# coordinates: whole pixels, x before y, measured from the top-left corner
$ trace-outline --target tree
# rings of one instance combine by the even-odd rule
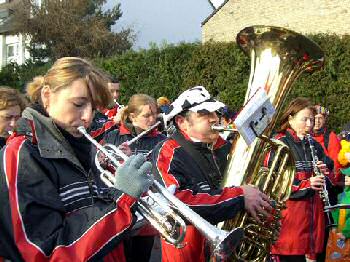
[[[133,32],[130,28],[121,30],[118,32],[112,32],[111,28],[122,15],[119,3],[111,9],[104,11],[101,9],[107,0],[42,0],[39,6],[36,0],[19,0],[15,7],[14,18],[14,29],[15,33],[21,33],[27,35],[30,40],[29,49],[34,59],[41,59],[47,57],[54,59],[65,56],[74,56],[94,58],[95,57],[105,57],[115,55],[131,48],[134,38]]]

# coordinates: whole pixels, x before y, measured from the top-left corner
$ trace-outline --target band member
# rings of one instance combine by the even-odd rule
[[[94,109],[99,106],[105,106],[111,99],[104,75],[83,59],[72,57],[58,59],[45,76],[36,77],[27,87],[27,93],[33,104],[25,109],[17,124],[15,135],[0,153],[2,164],[0,170],[0,201],[2,209],[0,216],[0,255],[12,261],[80,261],[109,259],[124,261],[122,241],[135,218],[130,210],[142,193],[148,189],[153,180],[148,174],[152,165],[141,155],[131,157],[117,172],[115,187],[102,191],[98,186],[100,182],[94,166],[91,143],[76,129],[80,126],[88,128],[91,123]]]
[[[323,210],[324,205],[319,193],[324,188],[324,184],[334,179],[333,173],[328,171],[333,169],[333,161],[325,155],[321,145],[314,140],[311,146],[306,135],[311,133],[314,123],[315,110],[310,101],[305,98],[295,98],[289,105],[281,118],[281,126],[275,138],[281,140],[290,148],[292,156],[295,160],[296,172],[292,187],[292,192],[289,199],[286,203],[286,209],[282,211],[281,228],[279,237],[272,247],[271,253],[280,261],[306,261],[305,255],[308,255],[308,261],[316,261],[316,256],[323,251],[325,227],[325,218]],[[315,174],[311,150],[314,145],[315,153],[319,161],[317,165],[320,174]],[[273,151],[266,160],[268,162],[273,159]]]
[[[120,84],[118,79],[114,77],[108,81],[108,89],[113,99],[113,101],[105,108],[97,108],[94,113],[93,121],[88,131],[93,138],[98,141],[101,141],[106,134],[113,130],[118,128],[120,123],[120,116],[122,112],[120,109],[124,107],[117,102],[119,98],[120,90]]]
[[[316,109],[315,122],[313,130],[313,138],[322,145],[323,149],[327,156],[333,160],[335,169],[334,172],[338,181],[342,180],[342,176],[340,172],[341,167],[338,161],[338,154],[341,148],[340,142],[337,137],[337,134],[333,131],[332,131],[327,128],[327,124],[329,115],[329,110],[321,105],[316,105],[315,108]]]
[[[0,87],[0,150],[6,143],[7,139],[14,130],[15,125],[16,121],[20,118],[21,114],[25,107],[26,102],[18,90],[8,87]]]
[[[108,133],[102,143],[114,144],[115,145],[126,151],[131,150],[130,154],[144,153],[146,156],[159,142],[164,140],[166,136],[160,133],[156,126],[151,130],[148,129],[156,123],[158,112],[156,100],[148,95],[142,94],[135,94],[130,99],[127,106],[123,110],[121,117],[122,120],[119,128]],[[159,234],[146,225],[136,236],[132,237],[127,246],[128,251],[128,261],[148,261],[151,254],[152,248],[154,241],[154,236]],[[149,130],[149,132],[142,136],[136,141],[129,146],[125,143],[136,138],[141,133],[147,130]]]
[[[248,185],[240,187],[228,187],[221,189],[220,185],[230,145],[220,137],[218,132],[212,130],[212,126],[220,121],[216,113],[224,104],[213,99],[205,88],[200,85],[185,91],[171,104],[169,113],[165,115],[165,121],[174,121],[177,130],[173,135],[158,145],[153,152],[152,157],[153,166],[156,175],[168,188],[171,184],[176,186],[175,196],[177,197],[205,219],[214,224],[232,218],[239,210],[246,209],[256,220],[260,221],[257,214],[261,213],[267,215],[271,208],[268,197],[257,189]],[[185,240],[186,245],[182,249],[178,249],[162,240],[162,261],[205,261],[205,238],[192,225],[188,225]]]
[[[141,133],[149,129],[149,132],[142,136],[130,145],[131,153],[134,154],[140,153],[147,154],[161,141],[165,139],[165,136],[158,131],[156,127],[151,130],[148,128],[156,124],[158,113],[157,105],[155,99],[145,94],[135,94],[130,99],[121,116],[121,123],[119,129],[112,131],[105,136],[104,142],[118,146],[133,139]]]
[[[102,110],[102,114],[103,113],[107,116],[109,120],[113,120],[117,115],[118,110],[123,107],[118,101],[119,101],[120,91],[120,84],[119,80],[115,77],[113,77],[108,83],[108,89],[112,95],[113,101],[106,109]]]

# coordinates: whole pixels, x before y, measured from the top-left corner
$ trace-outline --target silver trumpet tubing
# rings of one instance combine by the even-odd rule
[[[161,121],[157,121],[154,125],[150,126],[147,130],[145,130],[132,139],[126,142],[128,146],[129,146],[138,140],[142,137],[147,134],[151,131],[157,127],[161,124]]]
[[[148,220],[152,226],[154,226],[166,241],[180,248],[184,245],[183,241],[186,233],[186,224],[184,220],[189,222],[206,237],[210,244],[212,249],[213,255],[219,261],[223,260],[231,255],[232,252],[239,243],[243,236],[243,230],[240,228],[235,228],[231,231],[221,230],[208,222],[172,194],[158,182],[156,180],[147,193],[149,198],[153,200],[157,205],[150,203],[149,199],[144,198],[140,198],[138,202],[138,212]],[[122,158],[125,162],[129,157],[115,146],[109,144],[102,146],[88,134],[85,128],[81,126],[78,130],[102,152],[113,166],[116,170],[121,164],[118,159]],[[114,187],[115,177],[112,173],[107,170],[102,168],[98,160],[96,153],[95,162],[97,167],[101,173],[100,176],[102,181],[109,187]]]
[[[220,132],[228,131],[233,132],[237,132],[239,131],[235,128],[232,128],[228,126],[218,125],[212,125],[211,128],[212,130]]]
[[[331,210],[331,206],[329,198],[328,193],[326,186],[326,180],[322,187],[322,190],[320,191],[319,192],[321,198],[324,203],[324,212],[326,213],[327,217],[327,221],[328,225],[331,225],[331,216],[330,212]],[[320,176],[324,176],[320,171],[318,167],[317,168],[317,163],[319,160],[315,152],[314,143],[312,136],[310,134],[306,134],[306,137],[309,143],[310,147],[314,172],[315,175],[317,176],[322,175]]]

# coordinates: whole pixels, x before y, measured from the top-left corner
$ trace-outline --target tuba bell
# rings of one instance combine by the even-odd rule
[[[270,138],[284,102],[291,89],[291,85],[303,71],[312,72],[322,67],[324,59],[322,51],[318,45],[304,36],[284,28],[269,26],[254,26],[245,28],[237,34],[237,43],[246,55],[251,57],[251,72],[245,99],[245,103],[251,98],[259,88],[264,88],[276,112],[261,136],[255,139],[248,147],[241,135],[237,135],[233,141],[228,163],[224,175],[223,186],[238,186],[246,184],[251,184],[257,187],[271,199],[275,211],[272,218],[259,225],[254,219],[245,212],[241,212],[234,218],[223,223],[222,227],[227,230],[231,228],[240,227],[244,228],[244,238],[239,246],[234,252],[233,260],[246,261],[263,261],[267,259],[272,243],[277,239],[280,228],[281,211],[285,208],[285,203],[290,194],[295,172],[295,166],[288,147],[283,142]],[[275,158],[269,168],[263,166],[264,158],[272,149],[276,153]]]

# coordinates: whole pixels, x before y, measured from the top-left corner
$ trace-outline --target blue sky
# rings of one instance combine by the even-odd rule
[[[121,9],[123,13],[122,18],[118,20],[115,29],[123,27],[132,27],[136,33],[137,37],[134,47],[135,49],[142,48],[148,48],[150,42],[160,45],[164,42],[169,43],[178,43],[182,41],[188,42],[201,41],[201,22],[205,20],[212,12],[213,8],[207,0],[118,0],[109,0],[106,6],[109,7],[117,3],[121,3]]]

